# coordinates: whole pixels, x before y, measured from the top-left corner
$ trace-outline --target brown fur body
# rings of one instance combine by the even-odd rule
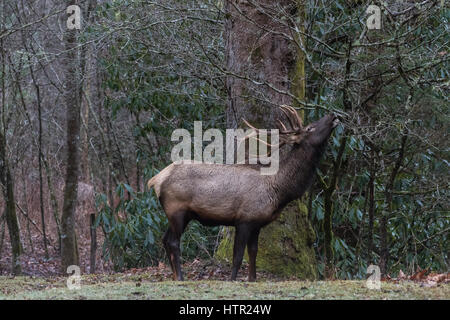
[[[179,257],[179,239],[189,221],[195,219],[206,225],[219,225],[236,226],[236,232],[233,259],[232,281],[236,278],[237,272],[241,264],[245,245],[248,247],[250,261],[249,276],[250,281],[257,279],[255,266],[257,249],[257,241],[260,229],[277,218],[282,210],[290,201],[300,198],[309,186],[334,125],[335,116],[326,116],[314,124],[319,130],[313,135],[302,132],[302,139],[296,139],[300,142],[294,144],[284,160],[280,162],[280,167],[276,175],[261,175],[259,165],[235,165],[186,162],[178,164],[171,164],[148,182],[148,188],[153,187],[168,218],[170,226],[163,239],[174,273],[174,277],[179,280],[183,279],[181,272]]]

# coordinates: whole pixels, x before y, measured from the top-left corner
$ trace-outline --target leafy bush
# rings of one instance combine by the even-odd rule
[[[97,195],[96,204],[99,213],[95,224],[102,226],[105,236],[105,240],[103,246],[103,253],[105,260],[111,260],[116,270],[134,267],[141,267],[153,265],[163,258],[164,252],[161,242],[161,238],[164,232],[167,228],[167,219],[159,204],[158,200],[149,192],[135,193],[129,185],[125,184],[119,184],[115,193],[119,200],[117,204],[112,206],[108,203],[107,198],[104,194]]]
[[[162,260],[168,260],[162,243],[162,237],[168,226],[168,220],[157,199],[154,192],[147,192],[135,193],[129,185],[121,184],[116,188],[115,193],[119,200],[117,204],[113,206],[109,204],[105,195],[101,194],[97,196],[96,203],[98,214],[95,226],[101,226],[105,235],[105,240],[103,246],[103,258],[112,262],[116,271],[131,268],[151,266]],[[197,222],[192,222],[183,235],[181,243],[181,249],[184,260],[191,260],[197,257],[206,258],[211,258],[216,247],[219,227],[211,228],[205,227]]]
[[[182,237],[181,244],[182,259],[186,261],[192,260],[196,258],[213,259],[214,253],[218,246],[220,238],[220,227],[206,227],[202,225],[197,221],[192,221],[188,226]]]

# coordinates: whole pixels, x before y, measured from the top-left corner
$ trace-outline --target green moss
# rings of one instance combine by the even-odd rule
[[[307,217],[307,208],[305,204],[299,200],[297,200],[288,205],[277,220],[262,229],[259,240],[258,254],[257,259],[257,269],[267,271],[277,275],[288,276],[294,276],[300,279],[309,279],[313,280],[317,278],[316,262],[315,255],[312,245],[316,237]],[[232,263],[232,259],[234,232],[234,229],[230,228],[225,228],[223,238],[214,257],[222,262]],[[248,256],[246,251],[244,260],[248,261]]]
[[[222,233],[221,237],[222,239],[215,253],[214,258],[219,261],[221,262],[230,263],[232,262],[233,242],[234,238],[234,228],[230,227],[226,227],[222,229]],[[245,251],[244,261],[248,261],[248,257],[247,250],[246,248]]]
[[[302,279],[316,279],[317,275],[315,254],[312,245],[314,237],[314,232],[309,223],[307,216],[307,210],[305,205],[299,201],[295,201],[288,206],[283,212],[279,219],[265,228],[261,234],[257,263],[257,267],[273,273],[288,276],[292,275]]]
[[[312,245],[315,239],[315,235],[308,219],[308,212],[305,197],[303,201],[297,201],[290,203],[277,220],[262,229],[259,240],[259,245],[257,259],[257,269],[284,276],[293,276],[303,279],[317,279],[317,263]],[[295,61],[289,61],[289,71],[288,75],[291,81],[290,92],[301,100],[305,99],[306,86],[305,71],[305,55],[298,47],[295,51]],[[246,88],[242,88],[242,94],[243,100],[248,110],[248,115],[252,123],[258,127],[270,126],[267,115],[273,112],[270,108],[266,108],[253,98]],[[230,228],[225,228],[222,242],[221,242],[215,256],[221,262],[232,262],[232,258],[234,235],[234,230]],[[304,21],[306,17],[306,11],[303,1],[297,1],[299,21]],[[261,48],[257,48],[251,52],[251,60],[256,65],[261,54]],[[305,43],[304,37],[297,35],[296,41]],[[299,103],[293,102],[294,107],[300,107]],[[298,113],[304,119],[303,110]],[[246,251],[244,259],[248,261],[248,256]]]

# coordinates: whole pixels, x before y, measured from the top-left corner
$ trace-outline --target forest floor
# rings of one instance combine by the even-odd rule
[[[256,283],[247,283],[248,265],[244,264],[239,273],[237,282],[228,281],[232,267],[210,260],[196,260],[183,263],[184,282],[171,281],[172,272],[168,266],[162,263],[157,266],[137,269],[130,269],[123,272],[114,272],[112,265],[101,258],[101,250],[97,250],[96,274],[87,274],[89,269],[89,240],[86,232],[81,234],[79,239],[81,280],[79,289],[69,290],[67,286],[68,278],[59,271],[60,259],[55,243],[56,236],[52,235],[49,248],[49,258],[45,259],[45,254],[41,235],[32,233],[32,239],[24,242],[24,252],[21,257],[21,261],[23,276],[13,277],[10,273],[11,263],[10,248],[7,240],[0,248],[0,300],[11,299],[44,299],[48,300],[63,299],[79,300],[92,299],[234,299],[262,299],[266,300],[279,299],[443,299],[450,300],[450,274],[435,274],[422,270],[411,276],[399,275],[397,279],[389,279],[381,282],[381,290],[368,289],[366,281],[339,280],[335,281],[301,281],[295,277],[285,278],[264,272],[258,272]]]
[[[69,290],[67,286],[67,277],[38,277],[22,276],[18,277],[0,276],[0,300],[7,299],[73,299],[77,300],[96,299],[243,299],[263,299],[267,300],[280,299],[450,299],[450,285],[449,281],[435,283],[406,280],[394,281],[381,281],[381,289],[368,289],[366,281],[341,280],[331,281],[301,281],[294,279],[282,279],[266,273],[258,273],[258,281],[254,283],[246,282],[247,267],[245,265],[237,282],[224,281],[229,277],[229,267],[196,260],[184,265],[186,282],[169,281],[171,273],[169,268],[163,264],[143,269],[132,269],[121,273],[82,275],[79,289]]]

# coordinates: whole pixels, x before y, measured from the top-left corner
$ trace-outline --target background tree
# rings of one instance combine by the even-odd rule
[[[202,120],[204,129],[242,126],[242,116],[260,127],[271,127],[278,114],[271,112],[280,103],[294,104],[307,124],[332,111],[340,115],[343,125],[336,128],[320,166],[317,177],[301,206],[315,232],[295,232],[307,229],[307,220],[298,213],[282,215],[293,228],[273,229],[289,233],[285,241],[270,241],[287,256],[302,254],[288,251],[296,246],[290,243],[292,233],[306,238],[300,242],[310,244],[307,254],[314,251],[319,278],[365,279],[368,264],[379,264],[387,274],[414,273],[418,267],[439,270],[448,270],[449,193],[448,132],[448,21],[450,12],[447,1],[429,0],[420,3],[394,0],[384,1],[308,0],[303,3],[283,1],[253,1],[181,0],[79,1],[84,20],[76,38],[76,48],[66,51],[66,2],[47,0],[2,2],[0,89],[3,144],[2,155],[9,168],[14,196],[18,235],[23,239],[22,259],[43,260],[41,264],[23,264],[24,273],[54,274],[53,266],[60,256],[58,238],[63,237],[61,208],[70,206],[71,224],[77,233],[80,266],[84,272],[89,264],[89,221],[86,214],[96,211],[103,251],[96,256],[98,271],[151,265],[166,260],[160,245],[160,231],[166,229],[166,221],[153,194],[146,191],[142,183],[170,162],[171,132],[178,127],[193,130],[193,121]],[[83,106],[79,149],[82,157],[83,182],[78,184],[77,201],[64,201],[64,190],[72,190],[69,198],[73,199],[75,178],[66,186],[65,178],[73,158],[68,158],[67,113],[66,102]],[[208,228],[193,222],[183,238],[182,249],[185,262],[197,258],[212,259],[220,242],[220,228]],[[11,272],[12,242],[6,221],[0,217],[0,272]],[[70,100],[66,90],[67,57],[74,53],[79,94]],[[370,3],[381,8],[382,30],[368,30],[365,11]],[[43,228],[44,224],[50,260],[45,260]],[[8,206],[1,198],[0,213]]]
[[[300,1],[267,1],[245,2],[226,1],[225,11],[226,17],[225,29],[226,73],[228,74],[226,82],[228,98],[227,109],[227,126],[233,128],[244,127],[243,118],[260,128],[275,128],[277,118],[283,119],[277,107],[284,104],[298,105],[297,101],[304,102],[305,82],[304,55],[299,46],[304,46],[302,37],[293,38],[288,36],[293,23],[297,23],[300,28],[304,21],[304,3]],[[316,260],[312,246],[315,236],[308,219],[308,213],[305,196],[303,201],[296,201],[287,207],[276,221],[262,229],[259,241],[260,245],[256,266],[275,273],[313,279],[316,277]],[[232,233],[227,233],[216,256],[231,260],[232,252]]]
[[[77,240],[75,228],[75,213],[77,197],[80,160],[79,146],[80,136],[81,87],[80,71],[80,62],[77,39],[78,39],[78,33],[77,29],[69,29],[68,27],[64,33],[65,51],[65,62],[66,66],[65,75],[65,91],[64,98],[66,106],[67,122],[67,154],[64,199],[63,209],[61,219],[61,271],[65,272],[70,265],[79,265],[79,260]],[[67,1],[67,6],[74,5],[79,5],[78,1]]]
[[[20,257],[23,251],[22,246],[18,221],[16,213],[16,205],[13,176],[10,167],[8,150],[7,133],[9,129],[9,115],[11,111],[11,106],[8,102],[7,97],[7,68],[8,64],[7,59],[8,51],[7,53],[5,40],[1,36],[0,41],[0,49],[1,67],[0,71],[1,101],[0,115],[1,119],[0,134],[0,182],[4,201],[3,211],[1,215],[1,220],[5,219],[9,234],[11,246],[12,259],[11,260],[11,270],[13,274],[17,275],[22,272]],[[0,17],[0,30],[5,30],[6,21],[6,17],[9,11],[6,8],[4,3],[2,3]]]

